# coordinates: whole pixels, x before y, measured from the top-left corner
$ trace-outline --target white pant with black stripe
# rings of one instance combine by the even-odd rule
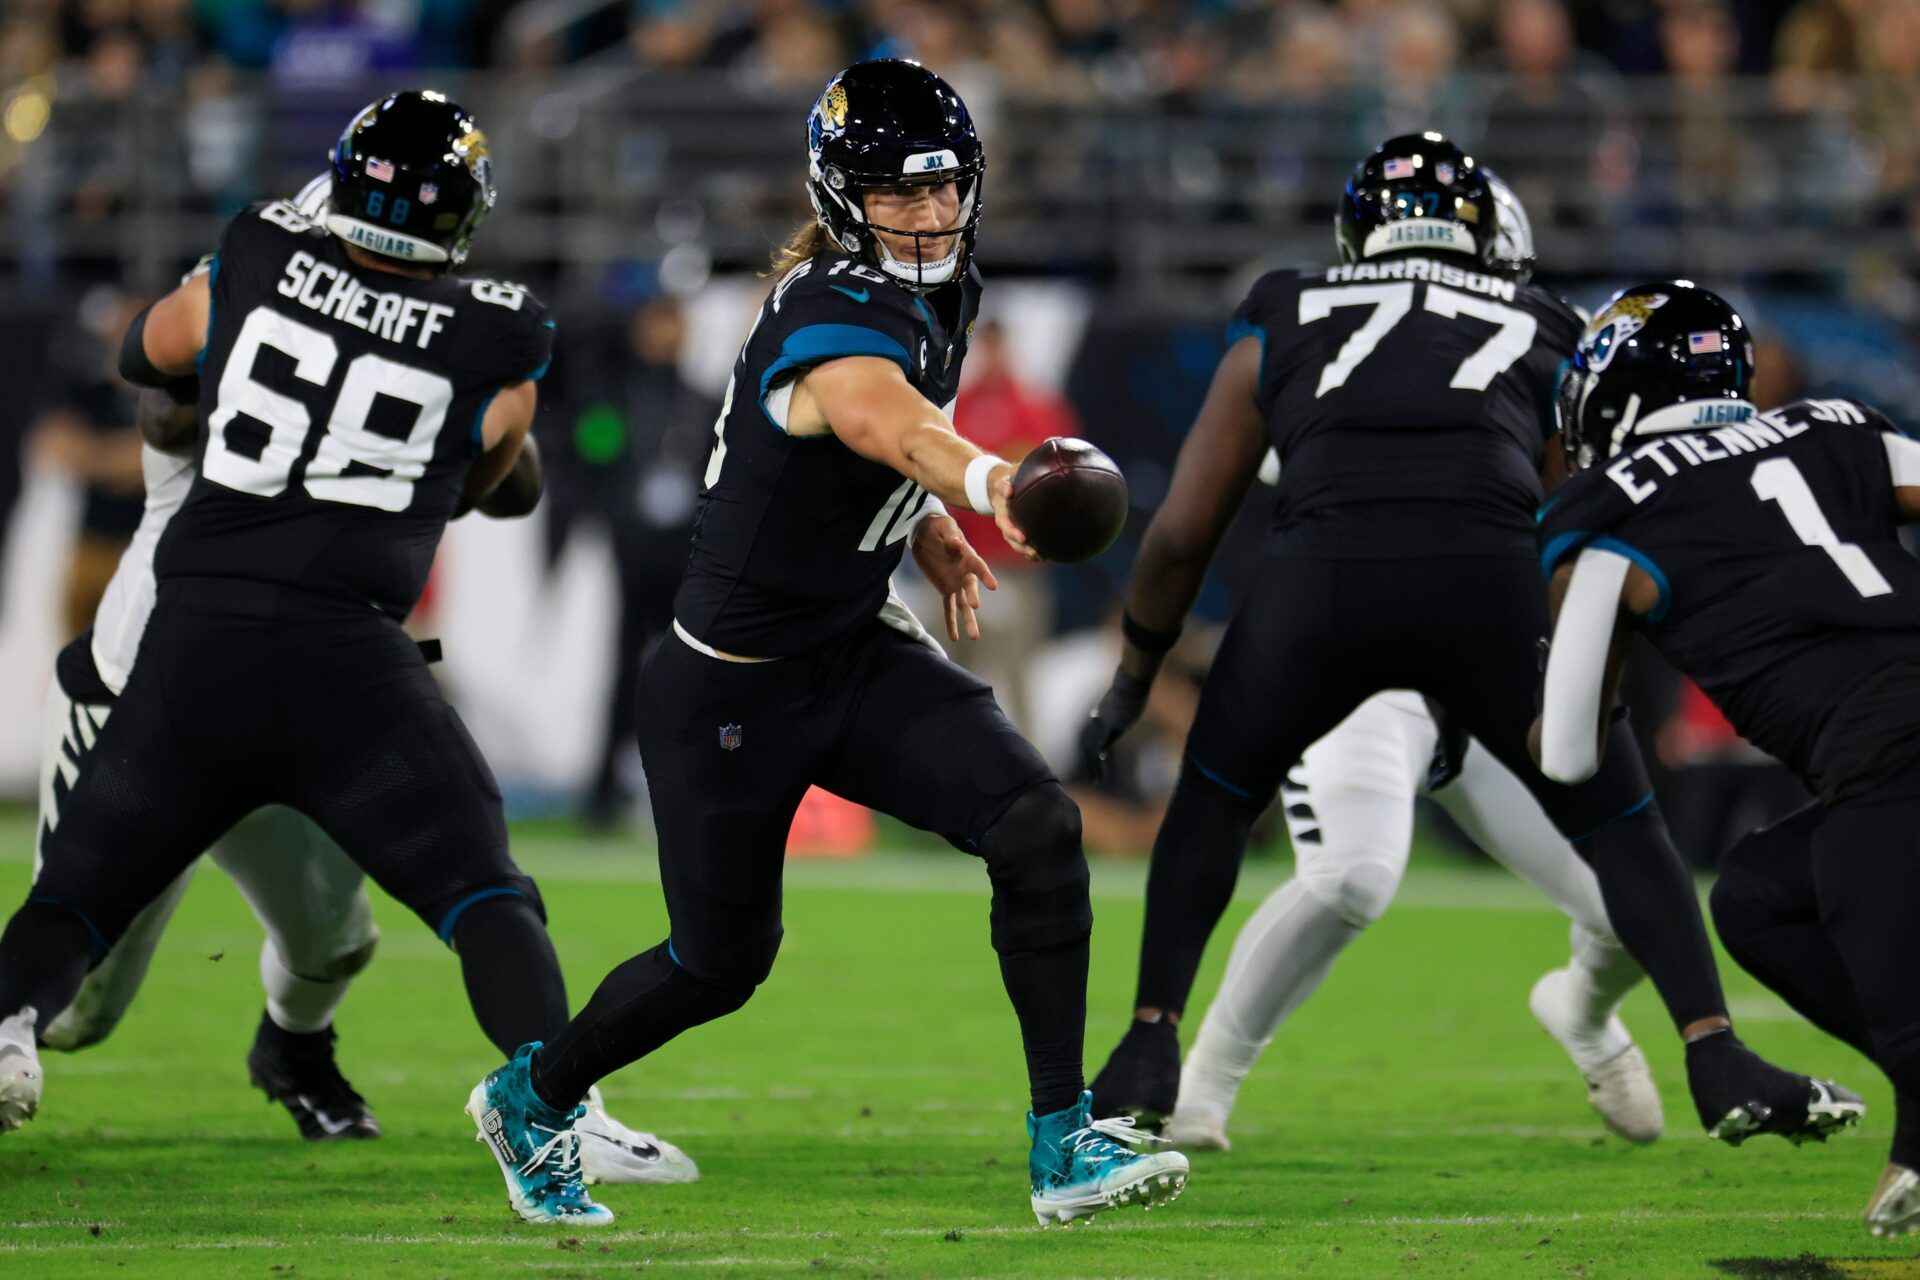
[[[1342,950],[1388,909],[1406,871],[1413,832],[1414,799],[1423,787],[1439,732],[1422,696],[1406,691],[1387,691],[1369,698],[1331,733],[1310,747],[1281,790],[1296,859],[1296,875],[1266,898],[1237,936],[1222,985],[1206,1013],[1182,1086],[1180,1106],[1230,1107],[1232,1091],[1288,1016],[1315,991]],[[1606,1008],[1643,976],[1612,931],[1594,874],[1550,822],[1521,782],[1483,747],[1470,748],[1459,776],[1433,797],[1490,857],[1537,887],[1571,919],[1573,963]]]
[[[360,870],[309,818],[275,805],[246,817],[206,851],[237,885],[265,931],[261,968],[277,983],[342,984],[364,965],[378,936]],[[71,1051],[98,1043],[109,1035],[134,1000],[161,937],[194,872],[190,866],[137,917],[104,960],[90,972],[73,1003],[50,1025],[44,1037],[50,1047]],[[43,714],[40,766],[40,824],[36,833],[35,876],[39,873],[41,836],[55,824],[112,705],[74,703],[55,679],[50,685]]]

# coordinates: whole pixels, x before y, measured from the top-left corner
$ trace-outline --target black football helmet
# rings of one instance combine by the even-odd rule
[[[394,93],[366,107],[343,132],[332,153],[332,183],[326,227],[332,234],[371,252],[407,262],[458,265],[466,259],[472,238],[496,199],[488,143],[471,114],[433,90]]]
[[[1514,194],[1489,170],[1439,133],[1427,132],[1390,138],[1353,169],[1334,219],[1336,236],[1343,258],[1350,264],[1389,254],[1409,252],[1448,252],[1473,257],[1488,271],[1523,282],[1533,273],[1532,227]]]
[[[808,123],[809,193],[816,214],[832,240],[846,252],[916,290],[931,290],[960,277],[972,252],[982,208],[984,153],[966,105],[944,79],[914,62],[895,58],[856,62],[834,77],[810,112]],[[897,236],[936,240],[958,234],[953,252],[933,262],[895,260],[873,233],[861,195],[867,189],[956,182],[960,198],[959,225],[932,233],[878,227]]]
[[[1750,396],[1755,346],[1743,319],[1725,300],[1687,280],[1641,285],[1618,293],[1590,322],[1560,374],[1555,406],[1570,470],[1605,462],[1640,436],[1743,422],[1757,411]]]

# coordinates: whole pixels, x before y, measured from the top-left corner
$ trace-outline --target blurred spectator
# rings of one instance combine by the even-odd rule
[[[1624,96],[1616,75],[1604,59],[1576,48],[1571,16],[1563,0],[1501,0],[1496,13],[1497,48],[1481,59],[1480,69],[1496,76],[1478,154],[1507,180],[1536,221],[1563,226],[1593,225],[1596,188],[1615,189],[1623,186],[1631,165],[1631,147],[1613,113]]]
[[[999,587],[983,594],[980,640],[947,645],[955,659],[994,686],[999,703],[1018,727],[1031,724],[1026,678],[1030,657],[1049,635],[1052,623],[1051,589],[1044,576],[1009,548],[991,518],[956,509],[954,514],[972,544],[993,568]],[[1003,327],[995,320],[979,322],[969,351],[965,382],[955,406],[954,419],[959,432],[981,448],[1015,462],[1049,437],[1079,435],[1075,414],[1063,399],[1022,380],[1013,368]]]
[[[680,367],[687,326],[678,301],[662,296],[639,306],[624,324],[586,332],[561,343],[554,371],[559,387],[556,411],[543,416],[540,427],[550,478],[545,508],[552,532],[550,554],[556,558],[579,523],[599,522],[609,535],[618,575],[619,617],[613,680],[597,765],[586,804],[588,821],[605,826],[622,820],[634,793],[629,776],[635,759],[637,686],[642,655],[672,626],[672,600],[685,567],[697,496],[719,406],[684,382]]]
[[[118,378],[116,370],[120,337],[147,300],[103,286],[82,296],[76,332],[54,345],[54,366],[42,379],[41,408],[31,428],[27,447],[36,463],[70,476],[84,487],[81,517],[69,554],[61,636],[69,639],[91,624],[102,594],[141,518],[144,507],[140,436],[133,425],[134,391]]]
[[[1360,79],[1354,91],[1361,105],[1361,134],[1372,140],[1368,146],[1393,135],[1436,129],[1455,136],[1465,136],[1468,118],[1466,91],[1456,75],[1461,40],[1446,10],[1422,2],[1388,6],[1376,0],[1349,0],[1342,8],[1363,12],[1355,42],[1358,67],[1379,66],[1381,74]]]
[[[1669,0],[1658,18],[1659,43],[1673,83],[1655,101],[1653,116],[1645,122],[1649,184],[1664,204],[1723,220],[1766,199],[1767,177],[1740,117],[1734,77],[1740,34],[1726,0]]]

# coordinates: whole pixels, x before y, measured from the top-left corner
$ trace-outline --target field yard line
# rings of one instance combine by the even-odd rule
[[[1829,1211],[1815,1212],[1708,1210],[1665,1211],[1625,1209],[1611,1212],[1375,1216],[1329,1219],[1249,1218],[1191,1220],[1168,1218],[1152,1221],[1135,1218],[1103,1221],[1089,1228],[1100,1231],[1155,1232],[1190,1230],[1324,1230],[1362,1227],[1419,1228],[1562,1225],[1571,1223],[1732,1222],[1790,1222],[1851,1220],[1855,1214]],[[834,1241],[871,1234],[889,1238],[936,1238],[957,1231],[961,1238],[1039,1235],[1055,1229],[1030,1225],[979,1227],[885,1228],[873,1233],[829,1231],[736,1229],[719,1231],[582,1232],[580,1240],[627,1244],[710,1244],[750,1242]],[[563,1235],[499,1235],[480,1239],[441,1232],[417,1235],[346,1235],[330,1237],[330,1244],[371,1246],[554,1249]],[[45,1254],[83,1249],[135,1252],[153,1250],[221,1250],[297,1247],[278,1239],[233,1238],[203,1241],[88,1241],[74,1245],[0,1243],[0,1253]],[[650,1265],[718,1265],[718,1262],[662,1261]]]

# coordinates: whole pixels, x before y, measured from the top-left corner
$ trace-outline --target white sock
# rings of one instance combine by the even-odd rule
[[[270,939],[263,943],[260,962],[261,980],[266,993],[267,1013],[275,1025],[285,1031],[296,1034],[313,1034],[327,1029],[351,984],[351,979],[320,981],[302,977],[288,969]]]
[[[1572,959],[1569,969],[1576,980],[1575,989],[1581,997],[1579,1012],[1583,1020],[1597,1027],[1614,1015],[1624,995],[1645,978],[1644,971],[1612,933],[1602,933],[1576,921],[1571,926]]]
[[[1319,987],[1340,952],[1363,931],[1324,906],[1297,878],[1288,881],[1262,903],[1236,938],[1221,988],[1208,1009],[1183,1070],[1177,1112],[1210,1113],[1223,1119],[1232,1109],[1240,1085],[1283,1022]]]

